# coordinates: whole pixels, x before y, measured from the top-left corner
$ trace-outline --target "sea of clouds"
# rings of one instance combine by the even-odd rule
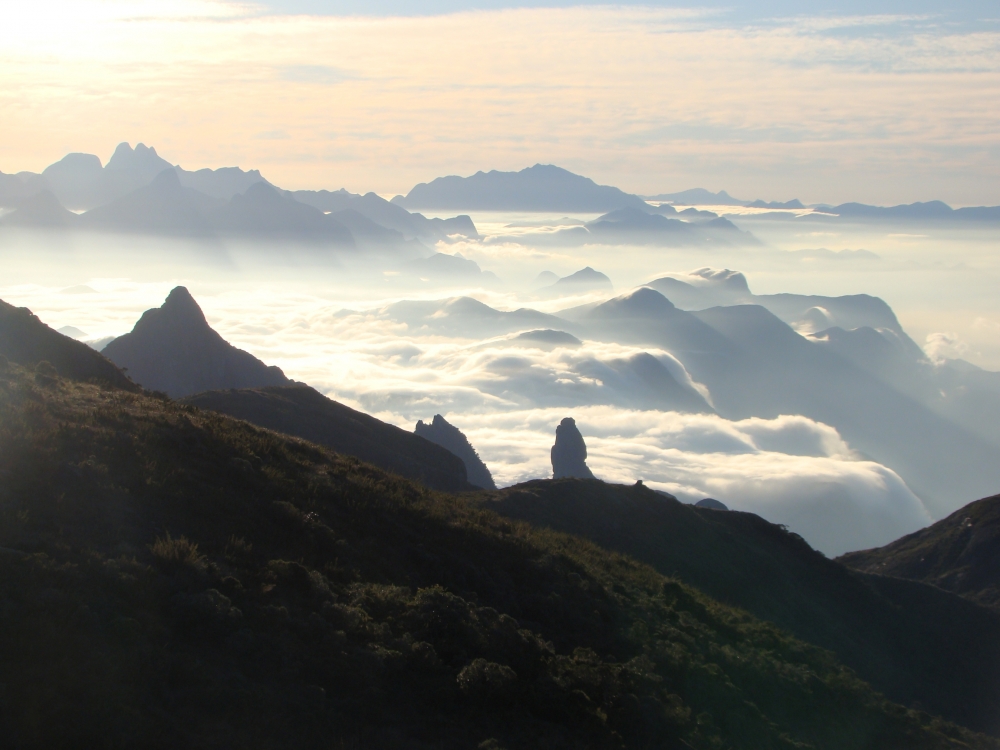
[[[333,300],[302,284],[245,284],[218,279],[188,283],[213,326],[228,340],[336,399],[408,430],[439,412],[466,433],[501,486],[551,476],[550,452],[556,426],[563,417],[574,416],[588,445],[590,466],[601,480],[630,484],[639,479],[688,503],[712,496],[736,510],[756,513],[797,533],[828,555],[880,545],[923,527],[933,520],[921,502],[892,470],[858,456],[833,428],[798,415],[731,421],[711,413],[711,396],[668,352],[585,340],[578,345],[527,345],[512,332],[484,339],[446,334],[425,325],[411,325],[386,313],[395,293],[360,311],[357,300]],[[143,310],[160,304],[174,282],[98,278],[70,287],[23,284],[0,289],[0,297],[34,308],[52,326],[73,325],[95,338],[129,330]],[[628,368],[635,357],[653,357],[680,383],[705,397],[705,413],[683,413],[655,406],[655,397]]]

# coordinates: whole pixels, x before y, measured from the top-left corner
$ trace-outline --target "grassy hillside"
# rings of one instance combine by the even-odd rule
[[[336,402],[305,385],[205,392],[184,399],[184,403],[229,415],[263,427],[299,437],[328,447],[338,452],[356,456],[389,471],[420,481],[432,488],[448,491],[470,490],[475,488],[466,480],[467,472],[462,459],[435,443]]]
[[[973,502],[931,526],[881,548],[850,553],[837,559],[846,565],[863,571],[926,582],[1000,611],[1000,495]]]
[[[6,366],[0,378],[0,732],[11,747],[518,748],[996,748],[998,743],[888,702],[824,652],[652,570],[581,540],[500,517],[457,497],[438,494],[349,458],[221,416],[150,396],[77,383]]]
[[[916,705],[982,731],[1000,735],[1000,619],[994,612],[928,586],[855,573],[810,548],[801,538],[752,514],[696,508],[667,498],[641,486],[624,487],[589,480],[534,481],[487,496],[483,505],[505,516],[584,537],[608,549],[628,554],[666,574],[673,575],[720,601],[746,610],[755,616],[774,623],[803,640],[828,648],[862,677],[890,697],[907,705]]]
[[[0,300],[0,355],[13,362],[33,368],[42,362],[47,362],[63,375],[75,380],[102,381],[126,390],[139,390],[125,374],[105,357],[84,344],[64,336],[43,323],[26,308],[18,308]]]

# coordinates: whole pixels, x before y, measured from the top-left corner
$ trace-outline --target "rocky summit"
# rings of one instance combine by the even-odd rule
[[[580,478],[591,479],[595,478],[586,463],[587,451],[585,442],[573,418],[564,418],[556,430],[556,439],[551,451],[551,460],[553,468],[553,478]]]
[[[278,367],[270,367],[252,355],[231,345],[210,327],[200,307],[185,287],[175,287],[162,306],[145,312],[130,333],[117,338],[102,351],[105,356],[120,367],[124,368],[134,380],[150,390],[165,392],[172,397],[178,398],[205,391],[235,388],[250,388],[285,385],[291,383]]]

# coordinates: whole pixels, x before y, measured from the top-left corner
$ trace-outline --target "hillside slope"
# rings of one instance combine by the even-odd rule
[[[896,701],[915,704],[981,730],[1000,733],[1000,619],[993,612],[933,588],[882,577],[858,575],[810,548],[802,539],[752,514],[706,509],[685,505],[641,486],[629,487],[577,481],[535,481],[502,490],[483,505],[505,516],[581,536],[611,550],[630,555],[665,574],[673,575],[720,601],[743,608],[755,616],[774,623],[806,641],[828,648],[862,677]]]
[[[577,539],[534,529],[392,477],[359,461],[222,416],[147,395],[54,379],[41,384],[15,365],[0,377],[0,674],[3,736],[10,747],[114,747],[645,748],[977,748],[996,748],[999,743],[885,701],[828,655],[641,565]]]
[[[432,488],[447,491],[458,491],[475,489],[467,480],[467,471],[462,459],[430,441],[336,402],[305,385],[206,392],[185,399],[184,403],[231,416],[265,428],[302,438],[373,464],[385,470],[422,482]]]
[[[103,381],[125,390],[137,390],[136,386],[109,360],[86,345],[61,334],[46,325],[26,308],[17,308],[0,300],[0,355],[11,361],[27,367],[34,367],[44,360],[54,366],[59,373],[70,379],[86,381],[91,380]]]
[[[845,565],[866,572],[921,581],[963,596],[1000,611],[1000,494],[970,503],[937,523],[881,548],[852,552],[837,559]]]

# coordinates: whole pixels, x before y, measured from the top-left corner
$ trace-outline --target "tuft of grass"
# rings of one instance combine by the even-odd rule
[[[175,539],[167,532],[164,537],[157,537],[155,541],[149,548],[155,559],[168,567],[179,567],[188,566],[197,568],[204,567],[205,559],[198,551],[198,544],[191,541],[183,535]]]

